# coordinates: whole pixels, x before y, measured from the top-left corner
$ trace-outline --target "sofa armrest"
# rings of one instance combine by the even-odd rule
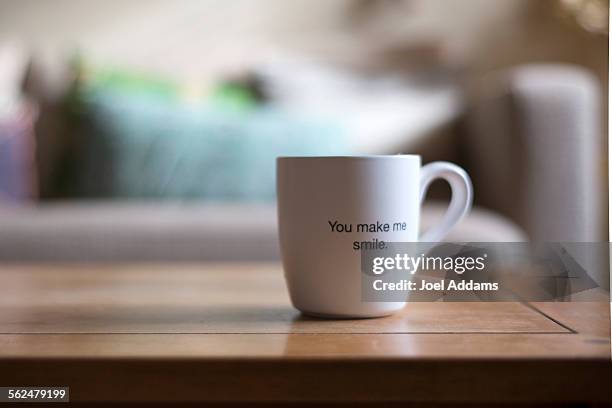
[[[581,68],[563,65],[531,65],[512,69],[488,80],[468,113],[467,152],[470,173],[474,180],[477,202],[511,217],[527,232],[532,241],[599,241],[605,238],[604,208],[605,198],[605,139],[601,128],[599,83],[592,75]]]

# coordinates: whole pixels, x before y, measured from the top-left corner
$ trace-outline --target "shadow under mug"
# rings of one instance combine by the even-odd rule
[[[466,172],[456,165],[446,162],[434,162],[421,167],[421,157],[416,155],[370,156],[278,157],[277,162],[277,181],[278,219],[281,253],[285,276],[291,300],[294,306],[305,314],[331,318],[355,318],[378,317],[391,314],[405,307],[405,302],[368,302],[361,299],[361,255],[357,243],[380,240],[387,242],[438,242],[470,211],[473,193],[471,182]],[[430,182],[438,178],[446,180],[451,185],[452,197],[448,210],[440,223],[418,237],[420,208]]]

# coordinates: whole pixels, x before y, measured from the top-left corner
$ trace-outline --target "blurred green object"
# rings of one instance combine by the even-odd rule
[[[343,129],[331,121],[320,118],[301,117],[261,106],[245,89],[235,85],[221,85],[208,101],[185,102],[170,82],[109,72],[88,82],[86,76],[82,76],[73,95],[72,106],[78,126],[75,133],[75,155],[72,168],[73,194],[82,197],[181,199],[202,199],[232,201],[253,201],[272,200],[275,194],[275,157],[282,155],[333,155],[346,154],[347,145]]]
[[[110,66],[105,66],[95,65],[88,62],[80,55],[73,56],[72,64],[76,73],[76,90],[81,93],[90,91],[101,90],[127,92],[134,92],[149,95],[152,97],[175,100],[179,100],[181,96],[181,84],[169,78],[147,72],[133,71]]]
[[[248,77],[224,80],[213,87],[212,91],[207,91],[204,86],[196,84],[183,84],[178,81],[148,72],[132,71],[110,66],[99,66],[86,62],[84,58],[78,55],[73,58],[73,65],[77,74],[76,88],[80,94],[99,91],[103,92],[112,91],[142,94],[157,98],[168,100],[206,103],[217,107],[238,110],[250,109],[258,105],[262,100],[259,89],[256,89],[258,83],[254,78]]]
[[[210,102],[216,106],[233,110],[248,110],[256,107],[260,102],[252,90],[242,84],[227,81],[219,84],[212,94]]]

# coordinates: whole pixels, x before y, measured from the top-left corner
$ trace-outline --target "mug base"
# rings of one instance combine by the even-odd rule
[[[336,314],[321,313],[317,312],[312,312],[304,310],[300,310],[301,313],[306,316],[311,317],[318,319],[333,320],[347,320],[368,319],[372,319],[386,317],[392,315],[398,311],[390,311],[369,315]]]

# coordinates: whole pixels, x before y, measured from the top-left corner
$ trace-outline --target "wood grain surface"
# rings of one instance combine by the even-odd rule
[[[305,317],[291,307],[280,269],[277,265],[241,266],[216,265],[212,266],[87,267],[57,268],[6,268],[1,272],[6,294],[1,298],[0,333],[200,333],[205,334],[292,333],[564,333],[569,330],[523,304],[509,302],[492,304],[477,302],[431,303],[417,302],[409,304],[401,313],[379,319],[339,320],[323,320]]]
[[[332,402],[336,401],[497,402],[612,402],[603,383],[612,380],[610,357],[610,306],[609,302],[543,303],[411,303],[397,315],[380,319],[326,321],[303,317],[290,306],[279,264],[59,265],[14,265],[0,265],[0,385],[70,385],[73,401],[222,401]]]

